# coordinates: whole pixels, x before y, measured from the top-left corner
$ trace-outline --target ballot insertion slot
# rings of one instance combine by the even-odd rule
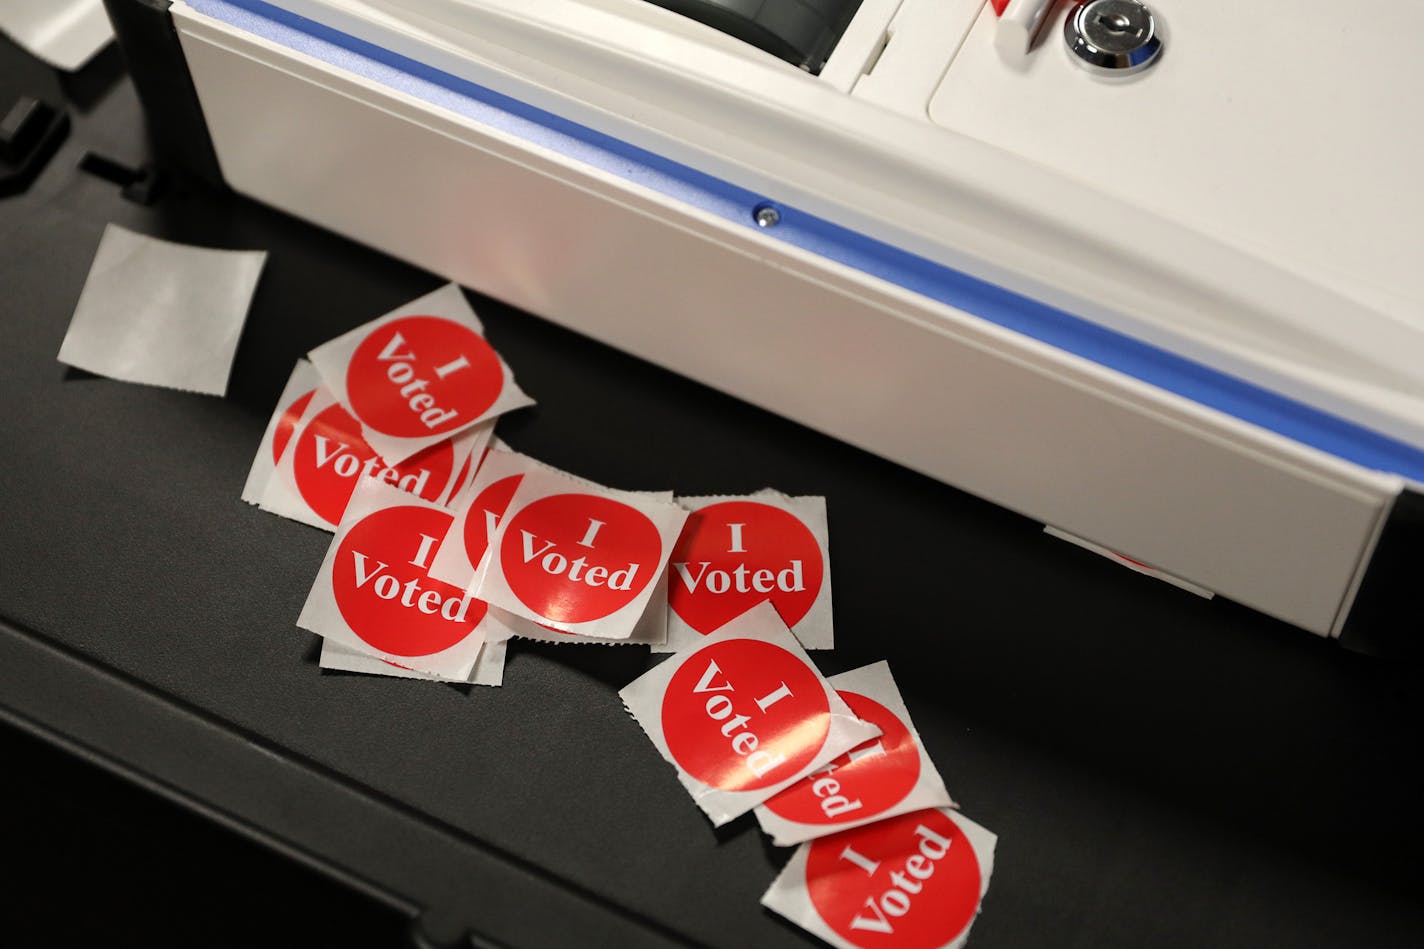
[[[650,3],[696,20],[735,38],[739,39],[812,73],[818,75],[861,4],[861,0],[644,0]]]

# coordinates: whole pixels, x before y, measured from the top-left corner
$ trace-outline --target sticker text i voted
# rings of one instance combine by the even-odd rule
[[[612,615],[638,597],[654,578],[663,547],[656,525],[637,508],[609,498],[584,494],[560,494],[536,499],[509,516],[498,555],[508,587],[528,608],[552,622],[581,623]]]
[[[386,375],[389,382],[398,387],[400,397],[407,399],[410,410],[418,415],[421,423],[433,431],[446,422],[453,420],[458,414],[457,410],[436,405],[436,396],[429,392],[430,380],[417,376],[414,367],[415,355],[408,351],[408,344],[399,331],[392,333],[390,340],[377,356],[378,361],[386,364]],[[469,359],[463,355],[435,368],[435,376],[442,379],[470,366]]]
[[[729,738],[732,751],[746,759],[746,768],[758,778],[762,778],[772,768],[785,762],[785,753],[773,753],[769,750],[758,750],[760,742],[757,735],[748,726],[750,715],[737,713],[731,698],[723,693],[707,698],[705,709],[708,718],[720,724],[719,731],[723,737]],[[708,660],[705,671],[693,690],[694,694],[734,692],[734,687],[725,678],[714,660]],[[775,689],[763,696],[753,699],[755,705],[762,715],[766,714],[770,707],[793,694],[783,680]]]
[[[805,870],[809,896],[819,915],[840,935],[858,947],[892,945],[899,949],[937,949],[960,935],[973,919],[981,893],[981,871],[972,846],[961,829],[940,811],[926,810],[879,822],[811,843]]]
[[[571,558],[555,549],[556,541],[536,538],[529,530],[521,530],[523,562],[527,564],[537,558],[545,573],[554,576],[566,575],[570,582],[581,582],[593,587],[604,585],[613,590],[629,590],[640,565],[630,562],[624,569],[612,569],[599,565],[589,566],[586,553]],[[577,544],[592,551],[598,534],[605,522],[588,517],[586,531]]]
[[[474,630],[488,607],[460,589],[427,576],[430,562],[452,519],[448,513],[428,508],[407,506],[377,510],[349,529],[340,546],[332,580],[339,610],[352,632],[377,649],[398,656],[428,655],[452,647]]]
[[[345,479],[354,479],[359,475],[363,477],[376,477],[409,493],[423,495],[430,476],[430,470],[422,468],[403,476],[397,467],[385,465],[379,457],[373,454],[363,459],[353,451],[350,444],[332,439],[322,435],[314,435],[314,468],[321,469],[330,464],[332,472],[338,477]]]
[[[360,435],[359,425],[340,405],[332,405],[319,413],[304,429],[298,438],[293,463],[293,470],[299,493],[314,512],[333,525],[339,523],[359,479],[373,477],[427,500],[436,500],[444,490],[454,465],[454,451],[450,442],[441,442],[395,466],[386,465]]]
[[[362,341],[351,358],[347,381],[348,399],[359,420],[386,435],[411,438],[451,432],[475,421],[495,403],[504,385],[502,364],[489,344],[477,332],[456,322],[433,316],[410,316],[385,324]]]
[[[817,538],[795,515],[772,505],[747,501],[729,501],[710,505],[691,514],[669,562],[675,578],[670,591],[670,605],[683,620],[700,632],[708,634],[758,602],[770,598],[788,625],[795,626],[808,612],[822,589],[823,557]]]
[[[399,598],[400,606],[417,609],[422,613],[432,615],[438,613],[445,619],[458,622],[464,620],[470,603],[469,596],[446,596],[436,589],[423,589],[420,585],[421,576],[412,577],[402,581],[388,571],[386,562],[375,561],[359,551],[352,550],[357,590],[371,582],[374,594],[385,601]],[[428,561],[438,539],[426,534],[420,534],[421,541],[417,555],[407,563],[423,570],[428,569]]]
[[[749,791],[773,786],[802,771],[821,751],[830,729],[829,703],[822,682],[813,670],[781,646],[756,640],[730,640],[709,645],[692,656],[674,673],[665,693],[662,711],[663,732],[673,758],[688,775],[714,788],[731,791]]]

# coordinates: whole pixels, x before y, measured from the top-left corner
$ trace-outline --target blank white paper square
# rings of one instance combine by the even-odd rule
[[[230,251],[195,247],[146,237],[110,223],[105,230],[58,356],[61,363],[114,379],[221,396],[226,389],[236,348],[266,255],[264,251]]]

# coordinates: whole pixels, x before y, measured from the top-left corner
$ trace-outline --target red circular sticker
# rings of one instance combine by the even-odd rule
[[[367,336],[353,353],[347,372],[347,395],[354,412],[363,423],[384,434],[397,437],[412,438],[452,432],[475,421],[495,403],[503,387],[504,373],[495,351],[477,332],[459,323],[436,316],[409,316],[384,324]]]
[[[504,515],[517,487],[522,480],[522,475],[511,475],[490,484],[474,499],[466,513],[462,534],[466,553],[471,565],[477,567],[488,545],[490,531]]]
[[[501,567],[510,590],[530,609],[552,622],[579,623],[605,618],[632,602],[652,582],[661,558],[662,544],[657,528],[645,514],[630,505],[608,498],[583,494],[559,494],[535,500],[517,511],[506,525],[499,553]]]
[[[421,656],[441,652],[470,634],[486,614],[487,605],[466,595],[462,589],[428,577],[428,567],[453,518],[450,514],[424,507],[404,506],[374,511],[351,528],[338,548],[332,579],[336,602],[343,618],[354,633],[377,650],[397,656]]]
[[[726,791],[751,791],[782,783],[804,769],[821,753],[830,728],[829,703],[821,678],[807,664],[782,647],[758,640],[732,639],[708,645],[688,658],[672,677],[664,696],[661,711],[663,733],[672,756],[684,772],[706,785]]]
[[[454,462],[453,448],[449,441],[440,442],[395,466],[387,466],[362,438],[357,422],[338,405],[331,405],[311,420],[298,437],[293,462],[296,483],[301,497],[314,512],[333,526],[339,524],[359,478],[365,476],[376,477],[409,493],[433,501],[440,497],[449,480]]]
[[[313,389],[294,400],[283,413],[274,429],[272,447],[274,463],[278,463],[287,444],[290,439],[301,416],[317,391]]]
[[[767,807],[782,818],[804,824],[827,825],[863,820],[887,810],[904,800],[917,783],[921,769],[919,750],[908,728],[894,712],[874,700],[849,691],[838,691],[857,717],[879,727],[883,734],[862,744],[802,781],[767,801]]]
[[[888,945],[901,949],[938,949],[961,935],[973,920],[981,895],[981,870],[973,848],[957,824],[933,808],[892,818],[812,841],[807,857],[806,882],[810,899],[819,915],[835,932],[855,946],[870,948]]]
[[[776,506],[750,501],[730,501],[711,505],[690,515],[670,559],[669,603],[677,615],[700,633],[709,634],[758,603],[770,599],[784,622],[793,627],[810,611],[821,589],[824,557],[814,535],[798,517]]]

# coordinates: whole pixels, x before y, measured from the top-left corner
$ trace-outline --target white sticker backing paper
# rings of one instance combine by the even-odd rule
[[[990,883],[996,836],[954,811],[932,809],[913,812],[802,844],[761,900],[763,905],[832,945],[844,949],[956,949],[964,945]]]
[[[463,680],[451,679],[417,671],[344,646],[330,639],[323,639],[318,666],[325,669],[402,678],[492,686],[502,685],[507,646],[507,640],[486,640],[469,676]]]
[[[264,251],[231,251],[185,245],[151,238],[110,223],[104,232],[58,355],[59,362],[109,378],[219,396],[225,393],[235,352],[266,255]]]
[[[859,720],[813,665],[770,603],[763,602],[685,651],[662,662],[620,692],[623,702],[666,760],[675,766],[680,781],[716,826],[745,813],[864,742],[880,735],[879,727]]]

